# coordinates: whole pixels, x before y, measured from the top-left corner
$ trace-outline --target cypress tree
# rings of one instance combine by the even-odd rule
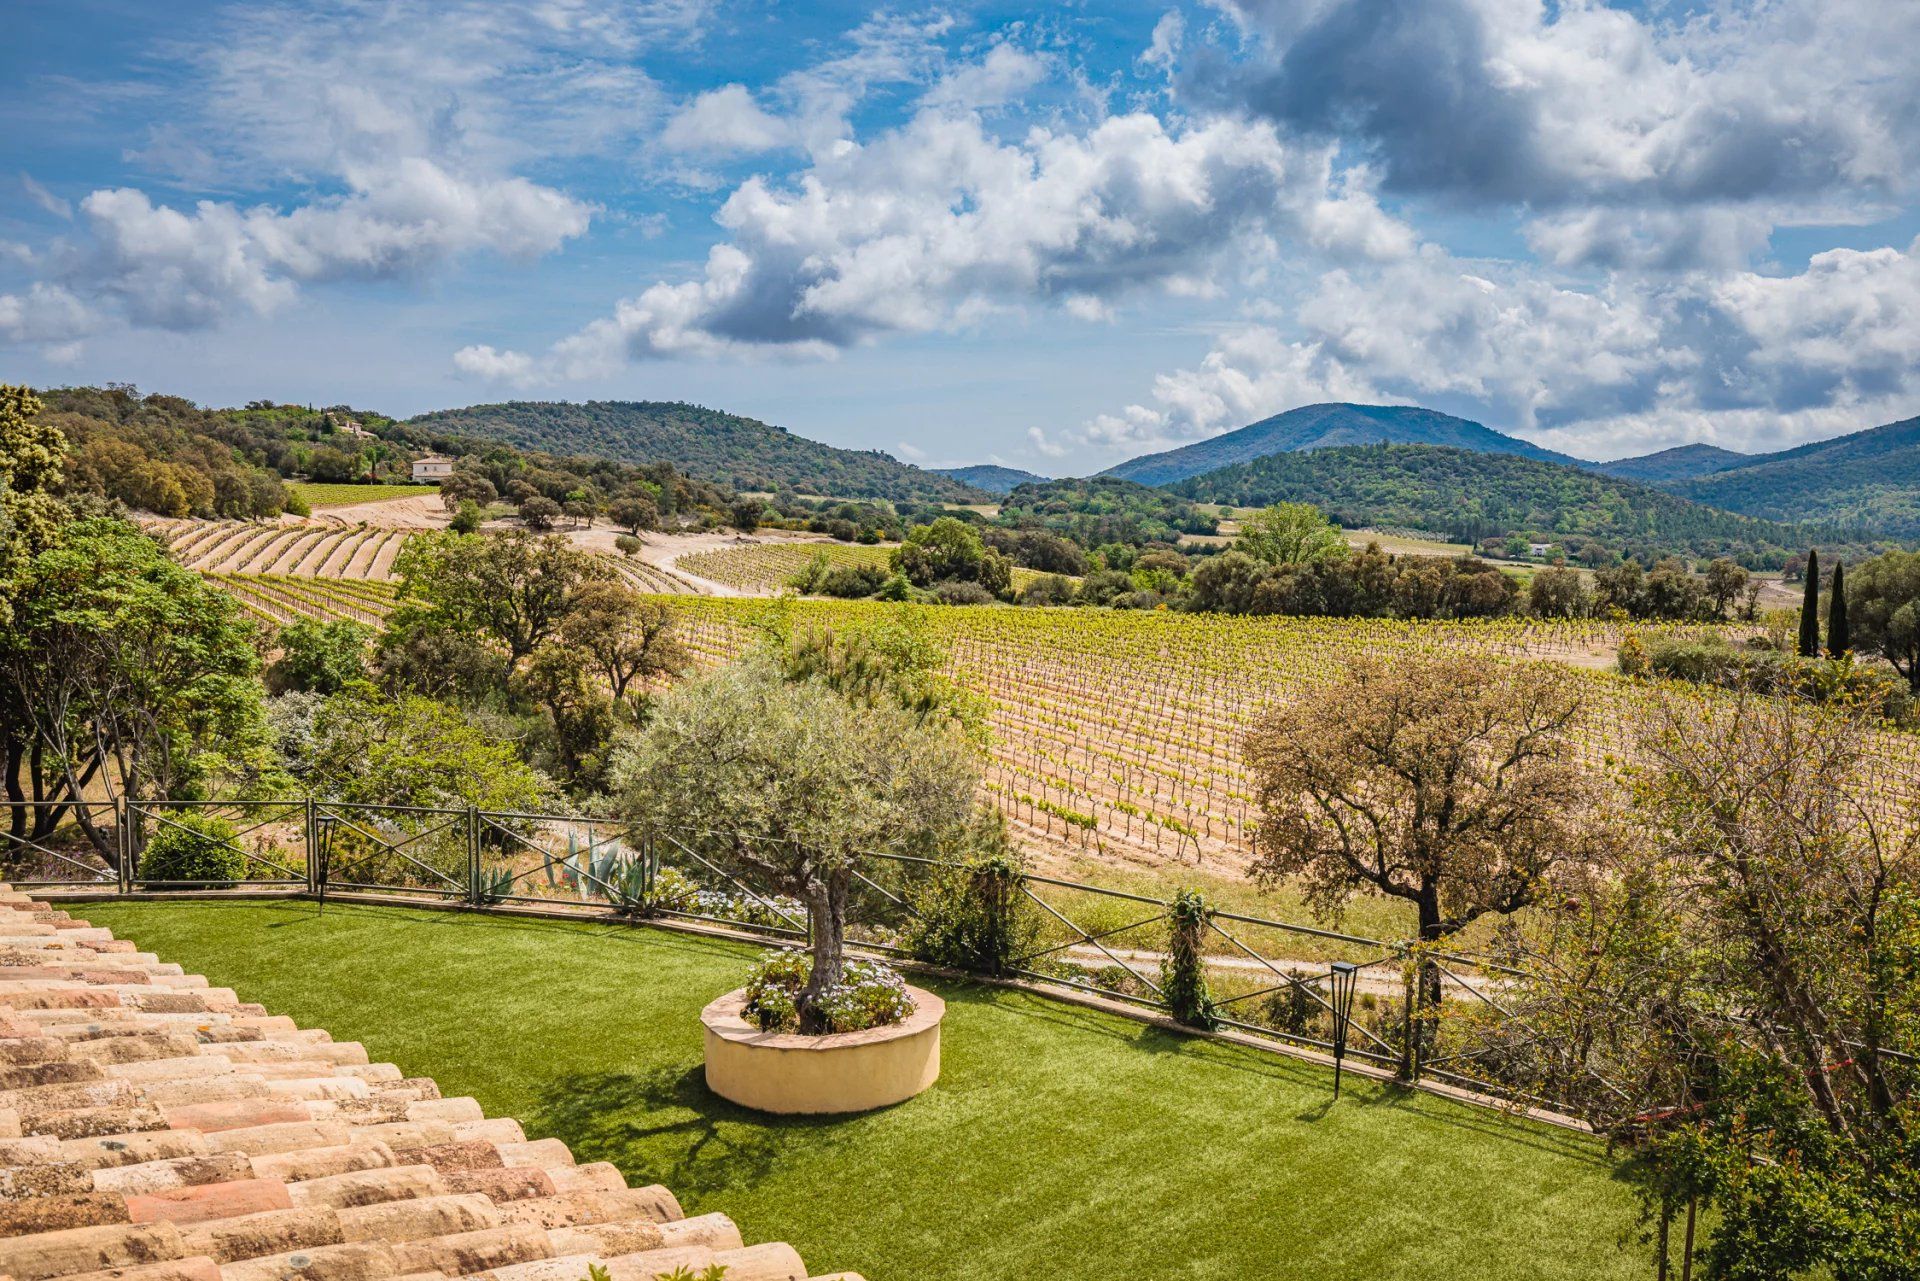
[[[1829,657],[1837,659],[1846,655],[1850,649],[1850,639],[1844,583],[1844,565],[1836,564],[1834,571],[1829,603],[1827,649]]]
[[[1804,658],[1818,658],[1820,651],[1818,608],[1819,584],[1817,549],[1810,549],[1806,569],[1806,578],[1801,616],[1798,649],[1800,656]]]

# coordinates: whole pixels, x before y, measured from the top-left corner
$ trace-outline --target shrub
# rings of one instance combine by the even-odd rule
[[[820,1007],[829,1033],[848,1032],[900,1023],[916,1008],[899,973],[875,961],[852,959],[845,963],[843,981],[824,992]],[[797,998],[812,974],[812,959],[808,953],[795,949],[785,949],[768,954],[753,970],[746,988],[747,998],[742,1015],[767,1031],[792,1030],[798,1026]]]
[[[624,557],[630,558],[636,556],[642,549],[643,545],[640,539],[630,534],[623,533],[617,536],[614,541],[615,548]]]
[[[997,598],[978,582],[951,579],[940,581],[930,591],[935,602],[944,605],[964,606],[993,604]]]
[[[1177,892],[1169,910],[1169,935],[1168,952],[1161,964],[1161,985],[1163,997],[1176,1020],[1189,1026],[1211,1029],[1218,1018],[1208,987],[1199,945],[1209,916],[1204,899],[1197,890],[1183,889]]]
[[[1008,973],[1033,946],[1038,926],[1031,913],[1020,912],[1020,867],[1012,858],[997,854],[959,866],[941,866],[910,895],[915,915],[907,927],[903,941],[910,954],[921,961],[993,976]]]
[[[1075,588],[1072,580],[1062,575],[1052,574],[1034,580],[1020,593],[1019,604],[1033,606],[1062,606],[1072,604]]]
[[[215,815],[189,812],[166,815],[156,820],[159,826],[148,841],[139,863],[142,881],[202,884],[243,880],[246,873],[246,858],[232,843],[238,835],[234,825]]]
[[[886,581],[887,573],[879,567],[872,565],[843,566],[831,570],[820,583],[818,589],[821,594],[842,598],[861,598],[873,595]]]
[[[479,530],[484,520],[484,513],[481,507],[471,499],[462,499],[450,523],[450,528],[457,533],[472,533]]]

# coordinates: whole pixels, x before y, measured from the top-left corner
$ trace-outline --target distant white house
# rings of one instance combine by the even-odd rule
[[[450,476],[454,466],[454,460],[443,456],[430,455],[415,460],[412,464],[412,479],[416,482],[436,482]]]
[[[1530,556],[1535,558],[1544,557],[1552,550],[1553,544],[1542,542],[1529,542],[1528,547]]]

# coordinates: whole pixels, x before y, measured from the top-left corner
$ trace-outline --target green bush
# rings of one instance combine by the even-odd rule
[[[157,828],[149,839],[140,860],[141,879],[146,883],[175,882],[202,884],[243,880],[246,874],[246,858],[232,843],[238,835],[234,825],[212,814],[184,812],[154,818]]]
[[[1020,868],[1014,860],[1001,854],[958,866],[941,866],[909,894],[914,915],[907,925],[903,941],[910,955],[925,962],[992,976],[1010,973],[1019,959],[1032,951],[1039,927],[1031,912],[1021,911]]]
[[[1161,985],[1163,997],[1176,1021],[1198,1028],[1212,1028],[1217,1020],[1217,1012],[1209,991],[1200,946],[1209,915],[1205,900],[1197,890],[1183,889],[1177,892],[1168,912],[1169,928],[1168,953],[1161,965]]]

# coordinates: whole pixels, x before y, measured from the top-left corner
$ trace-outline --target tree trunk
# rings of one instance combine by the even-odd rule
[[[4,784],[9,806],[9,834],[12,839],[11,844],[16,844],[27,835],[29,813],[22,783],[22,773],[25,762],[25,746],[17,734],[9,734],[4,741]]]
[[[1436,963],[1423,957],[1418,965],[1412,1030],[1416,1064],[1433,1057],[1437,1039],[1439,1009],[1443,998],[1442,976]],[[1445,935],[1436,885],[1426,884],[1416,901],[1420,942],[1434,944]]]
[[[800,1033],[822,1034],[830,1030],[818,1004],[824,993],[841,982],[844,975],[845,922],[848,891],[847,878],[844,873],[833,873],[807,897],[813,965],[809,980],[796,1001]]]

